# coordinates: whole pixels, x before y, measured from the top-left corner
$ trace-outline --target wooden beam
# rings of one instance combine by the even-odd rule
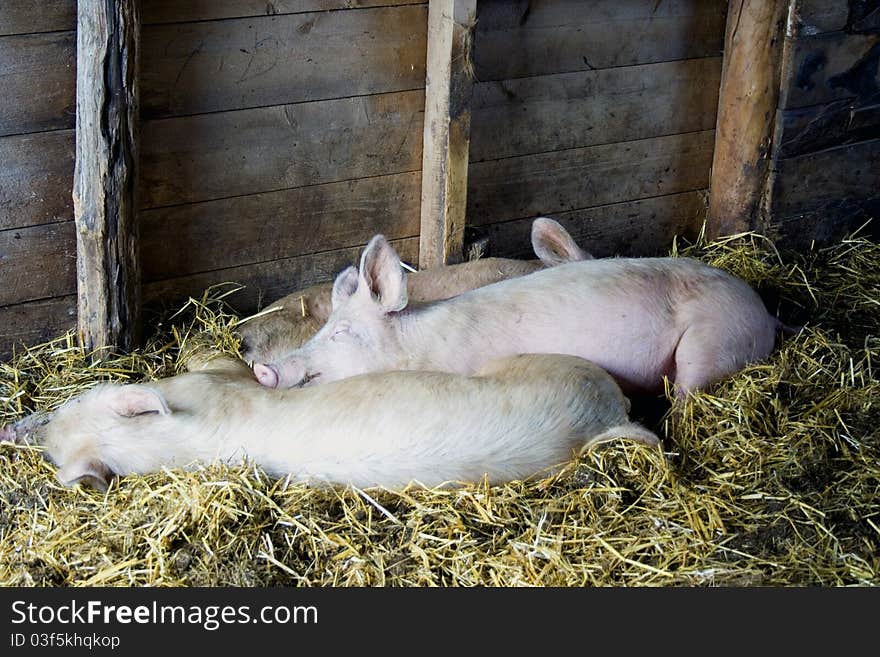
[[[476,19],[476,0],[436,0],[429,4],[422,181],[420,245],[419,266],[424,269],[461,261],[466,207],[473,75],[472,70],[472,34]]]
[[[140,292],[136,214],[136,182],[138,111],[137,78],[137,55],[139,32],[138,0],[95,0],[78,3],[77,24],[77,78],[76,157],[73,195],[77,240],[78,328],[81,344],[88,349],[115,347],[127,350],[136,344],[138,336]]]
[[[711,236],[730,234],[757,227],[767,176],[774,117],[778,103],[785,25],[790,0],[730,0],[729,4],[717,122],[715,147],[710,186],[710,202],[707,232]]]

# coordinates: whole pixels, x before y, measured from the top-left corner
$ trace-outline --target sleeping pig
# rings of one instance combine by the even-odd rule
[[[67,486],[84,481],[103,489],[114,475],[140,474],[216,461],[258,463],[269,475],[311,482],[394,487],[413,481],[429,486],[456,481],[480,480],[486,473],[491,483],[526,477],[569,460],[573,453],[595,443],[626,437],[654,445],[658,439],[652,432],[628,420],[629,403],[609,374],[584,359],[561,355],[523,355],[486,362],[473,377],[437,372],[398,372],[366,375],[307,389],[268,391],[253,380],[249,367],[226,357],[210,361],[200,369],[146,384],[102,384],[65,403],[43,427],[36,426],[36,437],[58,469],[58,479]],[[3,436],[9,439],[15,431],[7,427]]]
[[[479,370],[486,361],[517,353],[563,353],[584,357],[610,372],[626,392],[662,392],[665,376],[674,382],[677,393],[702,388],[770,354],[780,322],[768,313],[759,296],[742,280],[709,265],[688,258],[617,258],[580,260],[487,286],[420,308],[407,309],[407,279],[399,267],[396,252],[380,234],[365,247],[359,269],[350,266],[337,277],[332,292],[332,312],[327,322],[315,336],[290,356],[272,363],[254,364],[254,372],[263,385],[282,388],[327,382],[362,373],[395,370],[432,370],[468,374]]]
[[[556,222],[550,220],[533,224],[531,239],[533,248],[539,260],[534,261],[500,258],[487,258],[413,273],[408,278],[409,303],[419,303],[445,299],[469,290],[566,262],[587,259],[591,256],[579,248],[567,231]],[[272,362],[295,350],[318,331],[330,316],[332,282],[312,286],[282,298],[272,304],[262,313],[240,324],[238,331],[242,339],[241,348],[243,359],[250,363]]]

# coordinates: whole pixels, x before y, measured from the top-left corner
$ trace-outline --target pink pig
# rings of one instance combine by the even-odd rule
[[[407,310],[407,284],[395,252],[382,235],[376,235],[363,252],[359,270],[350,266],[334,280],[331,315],[322,329],[296,352],[278,362],[254,365],[255,376],[264,386],[285,388],[327,382],[362,373],[393,370],[432,370],[470,374],[488,360],[519,353],[555,353],[576,355],[594,362],[611,373],[626,392],[660,392],[665,376],[674,382],[678,394],[704,387],[771,353],[781,323],[769,314],[759,296],[745,282],[717,268],[688,258],[614,258],[578,261],[486,286],[447,300]]]
[[[531,234],[532,247],[539,260],[523,260],[491,257],[417,272],[407,277],[409,303],[422,303],[446,299],[476,288],[567,262],[592,258],[589,254],[580,249],[568,232],[557,222],[534,222]],[[272,362],[294,351],[315,334],[327,320],[331,312],[331,298],[332,282],[312,286],[283,297],[269,306],[266,313],[242,322],[238,331],[242,338],[241,347],[243,359],[250,363]]]
[[[302,390],[267,391],[254,381],[250,368],[240,361],[220,358],[197,364],[191,372],[144,384],[101,384],[68,401],[49,417],[33,416],[0,431],[0,439],[21,440],[31,432],[58,468],[57,479],[69,486],[83,481],[103,490],[115,475],[143,474],[169,467],[190,467],[214,462],[243,463],[246,459],[261,466],[269,475],[314,483],[337,483],[361,486],[403,486],[413,480],[428,486],[487,477],[491,483],[526,477],[565,463],[578,451],[610,439],[629,438],[654,446],[658,436],[628,419],[629,402],[606,371],[580,358],[558,355],[522,355],[490,362],[473,378],[438,372],[394,372],[368,375]]]

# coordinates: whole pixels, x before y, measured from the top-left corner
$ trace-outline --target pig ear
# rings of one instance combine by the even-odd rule
[[[548,268],[569,262],[592,259],[591,255],[580,248],[568,232],[556,221],[547,217],[539,217],[533,221],[531,237],[534,252]]]
[[[376,235],[371,240],[362,254],[360,265],[361,284],[364,284],[377,301],[384,312],[391,312],[403,309],[407,303],[406,275],[401,266],[399,256],[383,235]]]
[[[331,299],[331,305],[332,309],[336,309],[343,301],[351,296],[356,291],[358,284],[358,270],[354,266],[350,266],[337,275],[332,288]]]
[[[122,386],[114,390],[110,402],[111,409],[120,416],[131,417],[148,413],[157,413],[161,415],[169,415],[171,411],[166,401],[159,391],[150,386],[135,384]]]
[[[63,485],[70,487],[80,483],[88,484],[101,491],[105,491],[114,475],[108,466],[99,459],[86,453],[78,452],[73,458],[58,469],[57,478]]]

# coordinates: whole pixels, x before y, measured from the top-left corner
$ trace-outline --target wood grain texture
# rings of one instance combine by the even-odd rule
[[[674,236],[691,240],[696,238],[706,214],[707,192],[702,190],[553,214],[552,218],[559,221],[581,247],[596,257],[667,255]],[[483,226],[480,232],[489,238],[490,255],[517,258],[533,257],[529,244],[533,217]]]
[[[149,283],[144,287],[145,303],[155,306],[162,304],[174,307],[191,296],[199,298],[208,287],[233,282],[246,287],[225,299],[240,313],[248,314],[293,291],[315,284],[332,280],[345,267],[358,263],[363,245],[357,247],[225,269]],[[391,242],[404,262],[415,263],[418,258],[418,237],[411,237]]]
[[[851,97],[865,97],[880,94],[880,34],[850,34],[843,31],[813,36],[786,40],[786,59],[782,74],[779,108],[788,109],[824,103]]]
[[[778,111],[774,133],[774,157],[781,159],[802,155],[827,149],[836,146],[880,137],[880,98],[863,100],[857,99],[847,99],[819,105]]]
[[[788,7],[788,0],[730,0],[725,52],[719,96],[715,149],[712,166],[711,193],[707,233],[713,237],[741,232],[757,226],[766,183],[773,129],[772,119],[778,103],[780,74],[783,66],[783,36]]]
[[[542,214],[554,216],[559,213],[620,202],[707,188],[714,141],[714,131],[706,131],[547,153],[472,164],[469,177],[468,224],[477,226],[502,221],[536,216]]]
[[[424,93],[419,91],[372,96],[220,113],[146,122],[142,125],[140,187],[141,209],[243,195],[420,169]]]
[[[472,31],[476,18],[476,0],[437,0],[431,4],[428,23],[427,73],[423,143],[420,247],[420,269],[426,269],[461,261],[467,200],[467,185],[471,120],[472,72],[470,68],[472,45]]]
[[[639,0],[595,0],[588,2],[577,0],[479,0],[474,50],[476,76],[479,81],[500,80],[520,77],[587,70],[720,55],[722,51],[727,0],[666,0],[662,2]]]
[[[183,22],[262,16],[269,16],[331,10],[422,4],[428,4],[423,0],[238,0],[187,0],[183,2],[179,0],[142,0],[142,13],[144,24]]]
[[[775,162],[770,181],[770,209],[774,217],[787,217],[797,214],[823,211],[829,214],[827,221],[833,223],[832,215],[838,206],[849,209],[880,195],[880,138],[846,145]]]
[[[76,32],[55,33],[0,37],[0,87],[4,91],[0,103],[0,136],[58,129],[72,128],[75,122],[76,44]]]
[[[140,213],[141,255],[144,280],[149,281],[350,247],[365,243],[378,232],[391,239],[417,235],[419,231],[420,174],[413,172],[274,192],[146,211]]]
[[[36,345],[60,336],[67,331],[75,328],[77,320],[76,316],[77,300],[75,295],[66,296],[8,306],[0,307],[0,360],[11,358],[13,351],[22,350],[24,345]]]
[[[77,4],[76,0],[3,0],[0,4],[0,36],[5,35],[72,30],[76,28],[76,18]]]
[[[146,27],[143,32],[143,52],[140,78],[142,116],[147,119],[417,89],[425,86],[426,10],[422,5],[321,13],[311,13]]]
[[[119,0],[115,2],[78,3],[77,54],[76,158],[73,192],[77,242],[78,333],[81,344],[87,350],[112,347],[128,350],[137,345],[140,333],[140,281],[136,203],[139,117],[137,76],[139,31],[138,0]]]
[[[71,192],[73,182],[75,142],[73,129],[16,136],[0,137],[0,222],[0,230],[11,228],[73,219],[73,208]]]
[[[0,269],[3,273],[0,288],[0,306],[8,305],[43,298],[72,294],[76,293],[76,238],[73,222],[64,222],[0,231]]]
[[[715,124],[721,66],[721,58],[706,58],[594,71],[562,74],[477,84],[474,91],[471,136],[471,161],[478,161],[702,130],[712,129]]]

